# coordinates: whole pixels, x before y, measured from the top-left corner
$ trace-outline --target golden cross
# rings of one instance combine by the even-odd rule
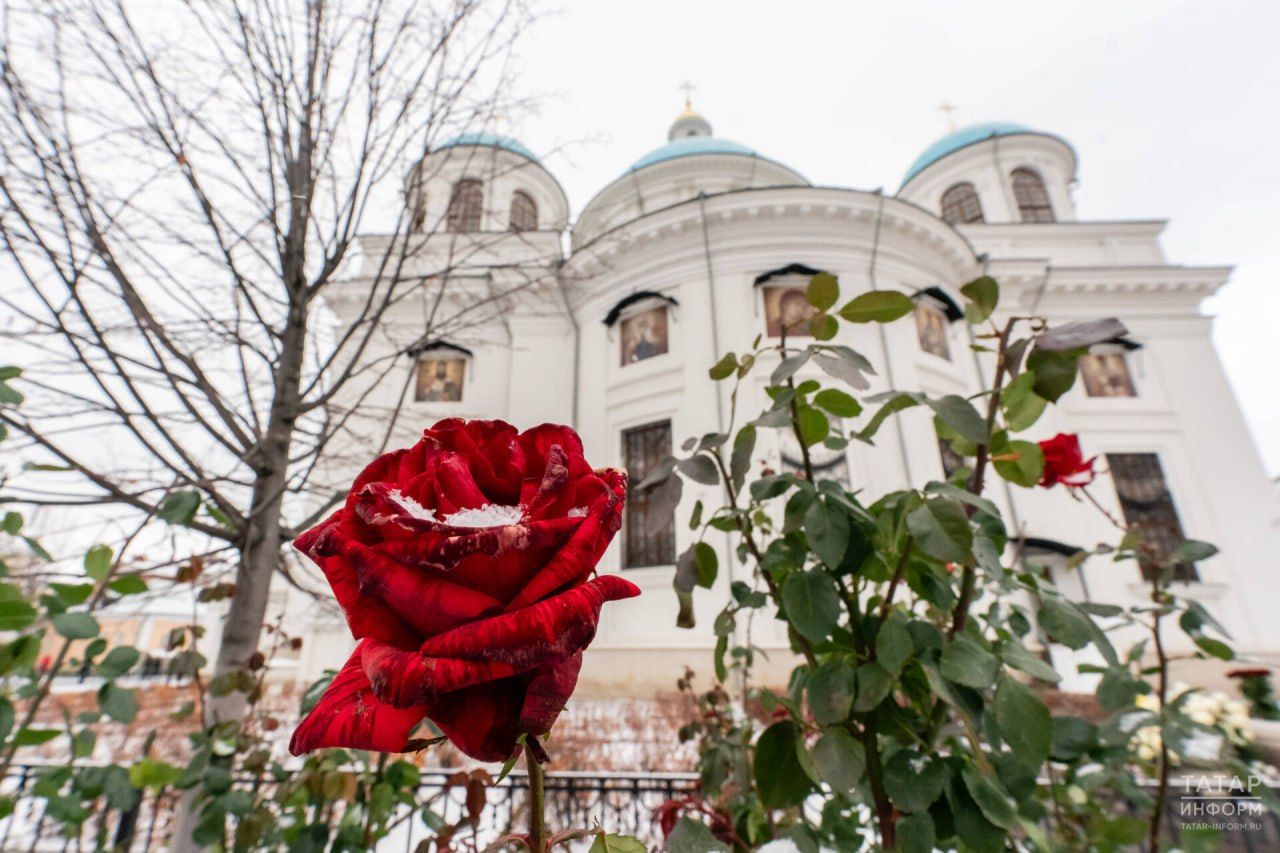
[[[955,105],[945,99],[939,106],[938,110],[943,112],[946,116],[950,131],[955,131],[957,127],[955,120],[954,113],[958,110]]]
[[[678,87],[685,93],[685,105],[686,109],[692,109],[691,99],[692,93],[696,88],[695,84],[686,81]]]

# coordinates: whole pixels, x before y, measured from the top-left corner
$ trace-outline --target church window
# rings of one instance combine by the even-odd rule
[[[516,232],[533,231],[537,229],[537,207],[535,201],[528,193],[517,190],[512,197],[509,220],[509,231]]]
[[[1054,222],[1055,218],[1043,180],[1037,172],[1027,168],[1017,168],[1011,174],[1012,184],[1016,202],[1023,222]]]
[[[972,183],[964,182],[951,187],[943,194],[941,203],[943,219],[953,225],[961,224],[980,223],[985,222],[983,212],[977,191]]]
[[[920,297],[916,302],[914,313],[919,345],[923,351],[946,360],[950,361],[949,338],[949,323],[944,311],[935,301],[928,297]]]
[[[1150,580],[1156,569],[1156,561],[1166,561],[1185,540],[1177,512],[1158,457],[1155,453],[1113,453],[1106,456],[1126,524],[1141,532],[1143,543],[1152,553],[1138,558],[1144,578]],[[1174,566],[1173,579],[1185,582],[1195,581],[1199,578],[1193,563],[1179,563]]]
[[[672,428],[669,420],[622,431],[624,464],[628,474],[628,494],[624,512],[623,551],[623,568],[631,568],[668,565],[675,563],[675,546],[674,513],[663,521],[662,530],[656,530],[659,520],[651,518],[653,490],[638,491],[637,485],[670,455]]]
[[[1094,347],[1079,359],[1079,371],[1084,383],[1086,394],[1090,397],[1133,397],[1137,396],[1130,372],[1126,353],[1121,346],[1108,344]]]
[[[816,313],[806,296],[807,281],[805,285],[770,285],[761,288],[763,296],[767,335],[771,337],[782,337],[784,333],[788,337],[809,337],[808,320]]]
[[[458,181],[453,187],[447,213],[447,227],[450,232],[475,232],[481,229],[483,206],[483,182],[477,179],[468,178]]]
[[[416,370],[414,392],[414,402],[458,402],[462,401],[466,362],[465,358],[454,355],[447,356],[431,354],[420,357],[415,366]]]

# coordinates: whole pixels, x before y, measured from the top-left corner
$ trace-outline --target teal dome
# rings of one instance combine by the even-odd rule
[[[758,153],[747,146],[728,140],[707,136],[688,136],[679,138],[651,151],[639,159],[630,168],[632,172],[654,164],[683,157],[705,154],[724,154],[757,157]]]
[[[440,145],[438,149],[444,149],[463,146],[476,146],[496,148],[506,150],[538,163],[538,158],[526,147],[516,139],[488,132],[472,132],[461,134],[450,139]]]
[[[985,122],[958,129],[936,141],[923,151],[910,167],[902,181],[904,185],[926,168],[946,156],[968,146],[991,138],[1039,132],[1022,125],[1005,122]]]

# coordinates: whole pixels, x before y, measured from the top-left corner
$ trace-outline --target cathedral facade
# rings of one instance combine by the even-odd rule
[[[685,438],[725,429],[730,415],[729,387],[709,379],[707,369],[726,352],[742,352],[807,311],[803,287],[817,270],[839,276],[842,302],[870,288],[901,290],[916,301],[914,316],[886,326],[842,327],[838,340],[865,354],[878,370],[871,393],[891,389],[969,395],[989,382],[992,366],[970,348],[975,332],[963,319],[958,288],[984,271],[1001,283],[999,316],[1041,314],[1058,323],[1116,315],[1130,332],[1089,352],[1075,387],[1023,437],[1035,440],[1073,431],[1103,471],[1090,491],[1115,517],[1145,527],[1162,547],[1173,548],[1185,537],[1215,542],[1222,553],[1179,570],[1178,592],[1201,601],[1230,631],[1240,656],[1280,664],[1280,634],[1269,621],[1280,609],[1280,500],[1265,474],[1209,338],[1211,321],[1198,306],[1227,281],[1231,269],[1170,264],[1159,244],[1162,221],[1080,221],[1071,196],[1079,165],[1072,145],[1057,136],[1015,124],[989,123],[959,129],[925,148],[894,193],[814,185],[790,166],[714,134],[708,120],[688,108],[670,128],[667,142],[639,159],[585,204],[572,222],[564,190],[533,152],[515,140],[487,133],[458,136],[426,156],[406,182],[408,234],[364,237],[363,258],[328,302],[339,327],[358,321],[367,286],[400,240],[416,247],[398,275],[448,278],[447,285],[397,305],[384,327],[386,352],[410,352],[361,396],[345,448],[330,461],[332,482],[347,484],[379,448],[412,444],[422,427],[444,417],[501,418],[523,428],[548,420],[575,426],[593,464],[626,467],[634,484]],[[723,538],[716,542],[722,568],[715,590],[696,595],[697,628],[675,627],[674,562],[693,537],[686,522],[695,500],[719,506],[717,490],[688,483],[673,523],[651,535],[645,496],[632,495],[623,528],[599,569],[636,581],[644,595],[608,607],[583,669],[582,690],[641,695],[670,689],[686,665],[709,673],[714,617],[743,573]],[[1140,565],[1095,557],[1069,568],[1068,555],[1119,537],[1095,508],[1058,490],[1024,489],[997,480],[986,491],[1027,540],[1022,559],[1047,567],[1059,587],[1078,600],[1129,605],[1148,595]],[[820,451],[816,465],[869,496],[944,477],[958,462],[940,442],[926,410],[903,412],[868,445]],[[308,621],[300,677],[307,679],[345,659],[352,643],[340,619],[308,605],[297,614]],[[776,675],[791,667],[782,623],[757,617],[753,642],[775,650],[763,667]],[[798,450],[777,434],[760,438],[755,465],[777,469],[798,464]],[[737,403],[748,416],[763,403],[762,378]],[[1187,660],[1188,678],[1214,680],[1213,664]],[[1059,670],[1074,673],[1070,650],[1054,649]],[[389,442],[378,435],[390,416],[396,427]]]

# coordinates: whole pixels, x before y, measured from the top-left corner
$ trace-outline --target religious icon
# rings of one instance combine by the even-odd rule
[[[948,323],[945,314],[926,299],[921,297],[917,302],[914,312],[917,329],[919,344],[922,350],[943,359],[950,360]]]
[[[459,402],[462,398],[465,363],[465,358],[424,358],[418,361],[416,379],[414,401],[419,402]]]
[[[1079,361],[1080,372],[1084,382],[1087,395],[1091,397],[1135,397],[1136,393],[1133,385],[1124,353],[1119,351],[1097,351],[1082,356]]]
[[[815,313],[806,296],[806,286],[765,286],[763,292],[767,335],[771,337],[781,337],[784,329],[788,337],[809,336],[808,327],[808,319]]]
[[[624,318],[621,322],[621,362],[623,366],[648,359],[668,352],[668,325],[667,310],[664,305]]]

